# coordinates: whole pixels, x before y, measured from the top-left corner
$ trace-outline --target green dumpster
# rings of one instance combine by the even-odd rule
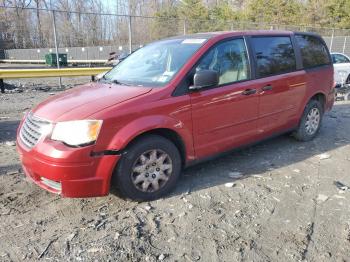
[[[55,53],[49,53],[45,55],[45,61],[47,65],[52,66],[57,66],[57,62],[56,55]],[[67,66],[68,64],[67,58],[67,54],[61,53],[58,54],[59,60],[60,67],[61,66]]]

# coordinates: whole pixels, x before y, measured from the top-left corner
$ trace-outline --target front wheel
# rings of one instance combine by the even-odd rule
[[[123,154],[118,164],[113,176],[113,182],[118,189],[119,194],[123,197],[138,201],[147,201],[159,198],[168,193],[174,188],[181,171],[181,158],[177,147],[169,140],[160,136],[154,135],[149,135],[133,142],[127,149],[125,154]]]
[[[321,126],[322,119],[323,115],[323,108],[321,104],[318,100],[310,100],[308,104],[307,104],[305,108],[301,119],[299,125],[298,129],[294,132],[294,136],[297,140],[302,141],[309,141],[313,139],[317,134]]]

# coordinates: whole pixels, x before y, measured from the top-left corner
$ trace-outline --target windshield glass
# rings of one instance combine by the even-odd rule
[[[163,86],[168,83],[188,60],[202,45],[206,39],[174,39],[172,40],[166,40],[153,43],[141,48],[133,53],[110,71],[104,76],[104,80],[111,81],[122,84],[144,86],[158,87]]]

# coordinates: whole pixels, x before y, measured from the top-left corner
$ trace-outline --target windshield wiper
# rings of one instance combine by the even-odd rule
[[[115,84],[127,86],[131,86],[132,85],[124,82],[120,82],[119,80],[114,80],[106,78],[104,75],[99,79],[99,81],[107,83],[113,83]]]
[[[106,76],[104,75],[97,81],[102,82],[111,82],[111,80],[110,80],[104,77]]]
[[[105,78],[105,76],[103,76],[99,81],[108,83],[112,83],[120,85],[130,86],[131,85],[123,82],[121,82],[117,80],[113,80]]]
[[[116,84],[121,85],[129,86],[131,85],[123,82],[121,82],[117,80],[113,80],[112,82]]]

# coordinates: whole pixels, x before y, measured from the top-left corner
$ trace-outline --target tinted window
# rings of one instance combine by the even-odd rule
[[[293,48],[290,37],[255,37],[251,39],[255,53],[257,64],[257,73],[259,77],[264,77],[272,75],[284,73],[296,70],[296,63],[295,56]]]
[[[327,48],[323,42],[318,38],[313,36],[303,35],[296,35],[297,42],[301,50],[302,60],[304,68],[308,68],[317,66],[326,65],[330,63]]]
[[[348,58],[343,55],[339,54],[332,54],[331,56],[334,64],[344,63],[348,63],[350,62]]]
[[[219,85],[225,84],[248,79],[250,78],[250,71],[247,53],[245,43],[243,39],[233,39],[235,40],[226,41],[215,46],[209,52],[205,54],[196,68],[196,71],[203,70],[216,70],[219,74]]]

